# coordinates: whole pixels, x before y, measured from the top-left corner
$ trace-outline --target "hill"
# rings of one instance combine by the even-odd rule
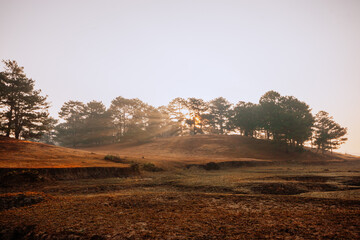
[[[286,153],[285,148],[275,144],[270,141],[250,138],[236,135],[197,135],[193,136],[185,136],[179,137],[161,138],[145,143],[121,143],[87,148],[83,148],[86,150],[104,154],[111,154],[126,158],[144,159],[144,161],[154,161],[163,164],[167,162],[193,164],[205,163],[211,161],[215,162],[230,161],[294,161],[309,162],[329,160],[354,160],[359,158],[351,156],[346,156],[341,154],[323,155],[310,150],[302,152],[296,152]]]
[[[4,137],[0,137],[0,168],[63,168],[86,167],[121,167],[128,166],[127,164],[115,163],[104,160],[104,155],[89,152],[81,150],[66,148],[39,143],[25,141]]]
[[[171,166],[182,166],[185,164],[202,164],[210,162],[243,161],[250,162],[263,162],[286,161],[309,162],[331,160],[359,160],[359,158],[353,156],[338,154],[321,155],[311,151],[286,153],[284,148],[265,140],[254,139],[242,136],[228,135],[198,135],[194,136],[186,136],[154,139],[155,140],[144,143],[121,143],[77,149],[67,148],[45,144],[19,140],[5,137],[0,137],[0,168],[62,168],[85,167],[122,167],[129,166],[128,164],[118,163],[104,160],[104,156],[108,154],[120,156],[126,162],[136,161],[139,162],[152,162],[161,165],[162,167]]]

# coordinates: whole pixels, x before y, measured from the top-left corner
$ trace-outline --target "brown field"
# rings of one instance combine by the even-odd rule
[[[139,162],[141,172],[128,177],[86,178],[75,178],[71,180],[59,180],[51,177],[29,182],[12,182],[14,185],[3,185],[0,189],[0,239],[265,239],[360,239],[360,161],[358,157],[335,154],[322,156],[310,151],[288,154],[268,142],[234,136],[197,136],[163,139],[141,144],[119,144],[89,148],[83,151],[22,142],[12,140],[11,145],[5,138],[0,146],[1,152],[0,161],[1,167],[5,168],[30,166],[32,160],[36,169],[51,166],[63,166],[59,151],[63,153],[64,166],[78,166],[117,167],[119,163],[103,160],[104,155],[109,154],[117,155],[124,163]],[[145,171],[141,166],[149,161],[165,170],[157,172]],[[220,170],[206,170],[200,165],[216,161],[220,166]],[[59,158],[47,158],[46,154],[51,153]],[[74,158],[66,159],[66,153]],[[12,158],[16,164],[9,165]],[[18,148],[10,149],[15,144]]]
[[[59,147],[45,144],[25,141],[21,141],[0,136],[0,168],[60,168],[83,167],[108,167],[113,166],[117,167],[128,166],[123,164],[104,161],[104,155],[82,150]]]
[[[194,136],[190,136],[162,138],[146,143],[123,143],[94,147],[82,148],[85,150],[103,154],[110,154],[125,158],[135,159],[138,161],[153,162],[166,168],[183,166],[189,164],[202,164],[210,162],[237,161],[251,161],[287,163],[314,163],[334,161],[344,161],[359,160],[360,158],[351,155],[331,154],[322,155],[318,154],[314,151],[307,151],[300,153],[296,152],[286,153],[284,147],[280,147],[268,141],[233,135],[228,136],[224,135],[198,135]]]

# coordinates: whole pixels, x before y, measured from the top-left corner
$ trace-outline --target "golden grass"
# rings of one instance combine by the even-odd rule
[[[321,161],[345,161],[360,160],[360,158],[355,156],[349,156],[335,153],[333,154],[322,155],[308,149],[304,152],[300,153],[299,152],[285,153],[284,148],[266,140],[254,139],[242,136],[228,135],[197,135],[193,136],[189,136],[161,138],[145,143],[122,143],[84,148],[82,149],[102,154],[108,154],[117,155],[123,158],[130,158],[145,162],[152,162],[163,168],[169,168],[183,166],[186,164],[204,164],[210,162],[241,161],[300,162],[308,164]]]
[[[0,137],[0,168],[60,168],[83,167],[121,167],[128,166],[127,164],[115,163],[104,160],[104,155],[81,150],[66,148],[44,144],[18,140],[4,137]]]
[[[157,139],[153,141],[145,143],[123,143],[77,149],[66,148],[39,143],[17,140],[0,136],[0,168],[47,168],[90,167],[120,167],[129,165],[104,160],[104,156],[108,154],[116,155],[124,159],[128,162],[151,162],[162,168],[171,169],[182,167],[187,164],[204,164],[210,162],[241,161],[279,161],[286,162],[290,161],[308,163],[315,161],[321,161],[334,159],[337,161],[350,160],[359,160],[359,157],[336,154],[323,156],[310,151],[299,153],[293,153],[287,154],[279,147],[268,141],[264,140],[253,139],[241,136],[201,135],[192,136],[174,137]]]

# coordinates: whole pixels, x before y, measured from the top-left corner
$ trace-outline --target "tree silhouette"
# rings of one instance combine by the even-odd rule
[[[334,118],[324,111],[321,111],[316,114],[315,118],[314,131],[314,143],[317,145],[318,149],[321,149],[323,153],[328,150],[336,149],[348,139],[344,137],[347,133],[347,129],[341,126],[332,119]]]
[[[192,125],[193,129],[193,134],[202,133],[203,131],[204,120],[203,115],[206,111],[208,109],[208,105],[204,100],[195,98],[188,98],[186,104],[187,107],[190,113],[190,119],[187,119],[186,122],[191,128]]]
[[[112,131],[111,116],[109,111],[107,111],[105,105],[101,102],[94,100],[88,103],[87,103],[84,109],[85,113],[84,126],[86,130],[83,143],[93,145],[98,145],[107,142],[111,141],[112,135]]]
[[[112,101],[112,102],[109,110],[111,114],[113,124],[116,130],[116,141],[131,140],[140,140],[148,137],[146,131],[149,124],[149,115],[153,110],[155,108],[147,104],[136,98],[134,99],[127,99],[122,97],[118,97]]]
[[[178,98],[173,99],[167,106],[168,113],[170,118],[175,121],[177,122],[177,127],[179,128],[180,134],[181,135],[185,134],[184,133],[184,128],[185,118],[184,111],[186,108],[186,100],[178,97]]]
[[[235,106],[234,110],[233,125],[240,130],[240,132],[245,136],[255,137],[255,130],[260,127],[259,126],[259,106],[255,104],[251,103],[240,102]]]
[[[5,71],[0,73],[0,99],[1,129],[8,137],[13,135],[17,140],[21,137],[28,139],[40,139],[46,130],[46,126],[49,115],[48,111],[49,105],[46,101],[47,96],[40,96],[41,90],[34,90],[34,80],[27,78],[24,72],[24,68],[19,66],[16,61],[7,60],[2,62],[5,64]]]
[[[60,118],[66,122],[60,123],[57,127],[57,133],[58,131],[57,140],[65,146],[70,146],[75,147],[79,145],[83,141],[86,130],[85,126],[86,106],[83,102],[70,100],[70,101],[64,103],[59,114]]]
[[[281,110],[279,104],[280,99],[281,95],[277,92],[273,91],[268,91],[261,97],[259,101],[261,109],[261,124],[266,132],[267,132],[267,137],[269,140],[270,136],[273,140],[278,140],[279,137],[280,119],[279,120]]]
[[[232,105],[225,98],[221,97],[219,97],[209,102],[209,113],[208,118],[210,122],[210,123],[213,127],[220,134],[224,134],[227,129],[227,127],[230,117],[231,112],[230,109]]]
[[[279,106],[281,110],[279,116],[279,127],[278,131],[282,139],[289,145],[293,147],[302,148],[304,142],[310,139],[312,134],[312,127],[314,122],[314,118],[311,113],[311,110],[307,104],[298,100],[298,99],[292,96],[285,96],[280,98]]]

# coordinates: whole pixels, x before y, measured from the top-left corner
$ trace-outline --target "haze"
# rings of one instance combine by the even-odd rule
[[[360,0],[266,1],[91,1],[0,1],[0,59],[13,59],[23,66],[27,75],[36,81],[36,88],[40,88],[52,103],[51,114],[56,117],[61,105],[70,99],[84,101],[101,100],[108,106],[114,97],[138,98],[154,106],[165,105],[175,97],[195,97],[209,100],[221,96],[235,104],[240,100],[255,102],[268,90],[275,90],[284,95],[292,95],[312,106],[314,114],[320,110],[328,111],[340,125],[348,127],[348,141],[339,151],[360,155],[359,94],[360,82]]]

